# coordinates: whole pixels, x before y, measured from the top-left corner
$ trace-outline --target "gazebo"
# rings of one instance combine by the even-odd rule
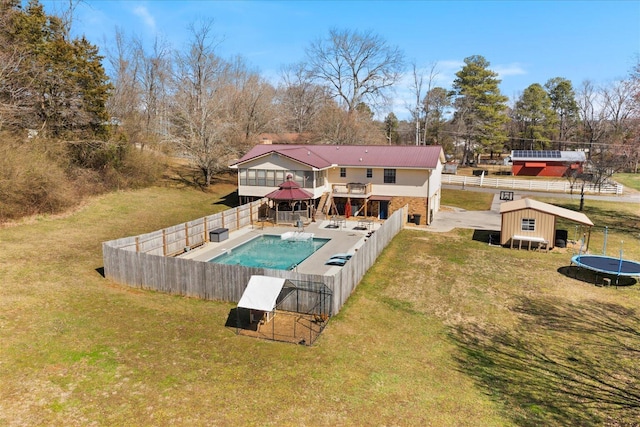
[[[298,220],[302,220],[306,219],[308,221],[312,218],[313,194],[303,189],[294,181],[288,176],[286,181],[279,185],[279,189],[268,193],[265,197],[271,200],[272,204],[271,208],[274,213],[274,223],[294,223]]]

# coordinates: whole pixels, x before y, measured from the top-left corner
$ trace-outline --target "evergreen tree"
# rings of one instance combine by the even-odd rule
[[[1,88],[0,98],[5,98],[9,94],[19,92],[23,95],[18,127],[40,129],[48,132],[53,136],[99,137],[105,135],[107,115],[105,105],[110,90],[110,86],[97,49],[85,39],[67,40],[67,31],[59,18],[47,15],[38,0],[31,0],[23,11],[17,5],[4,12],[6,20],[0,32],[0,50],[6,55],[8,51],[13,58],[18,57],[9,83]]]
[[[550,97],[540,84],[535,83],[526,88],[522,95],[516,103],[513,113],[514,119],[518,125],[521,142],[520,147],[524,149],[544,149],[549,147],[551,137],[555,128],[556,120],[555,114]]]
[[[425,114],[425,131],[424,141],[426,145],[435,144],[440,144],[441,140],[441,131],[446,122],[444,114],[446,109],[452,106],[451,98],[453,93],[441,87],[433,87],[426,95],[423,103]]]
[[[547,81],[544,86],[548,94],[551,101],[551,107],[555,112],[557,118],[556,122],[558,127],[558,131],[555,137],[558,141],[558,149],[562,149],[562,141],[569,140],[576,129],[579,115],[578,111],[578,106],[575,97],[575,93],[571,81],[561,77],[555,77]]]
[[[469,157],[474,151],[479,154],[487,151],[491,152],[502,151],[503,144],[507,139],[506,131],[504,126],[508,119],[505,113],[507,97],[501,94],[498,86],[500,81],[497,77],[497,73],[488,68],[490,64],[483,56],[475,55],[464,59],[465,64],[461,70],[456,73],[456,78],[452,84],[457,98],[454,103],[456,110],[454,120],[462,129],[465,139],[465,147],[462,160],[463,164],[469,161]]]
[[[392,111],[384,118],[384,124],[385,134],[390,145],[394,145],[399,143],[399,136],[398,132],[399,122],[396,116]]]

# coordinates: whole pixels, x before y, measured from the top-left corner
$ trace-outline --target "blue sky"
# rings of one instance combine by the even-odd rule
[[[85,0],[77,6],[74,28],[76,34],[83,34],[102,49],[112,38],[117,26],[130,36],[135,34],[150,42],[159,33],[177,49],[185,45],[188,39],[187,26],[201,19],[214,21],[214,32],[223,39],[218,52],[223,57],[242,56],[265,77],[276,80],[281,66],[304,60],[305,49],[311,41],[327,35],[330,28],[373,31],[403,50],[409,63],[425,69],[437,62],[437,84],[448,88],[468,55],[483,55],[491,64],[490,68],[500,74],[502,93],[514,100],[532,83],[544,84],[549,78],[562,77],[570,79],[576,89],[586,79],[602,85],[627,76],[640,50],[640,1],[396,1],[184,1]],[[408,75],[405,83],[398,86],[393,111],[400,117],[406,117],[405,107],[411,100]],[[68,1],[43,1],[48,11],[68,5]]]

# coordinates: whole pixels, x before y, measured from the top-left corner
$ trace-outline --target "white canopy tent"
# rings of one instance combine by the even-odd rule
[[[267,314],[267,322],[269,319],[269,313],[274,311],[278,297],[287,279],[258,275],[252,275],[242,296],[238,304],[238,308],[242,308],[264,312]]]

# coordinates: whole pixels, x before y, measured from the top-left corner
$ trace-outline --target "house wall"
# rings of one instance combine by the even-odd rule
[[[523,209],[515,211],[503,213],[501,219],[501,245],[507,245],[511,243],[511,237],[515,235],[537,237],[541,237],[549,242],[550,248],[554,245],[555,239],[556,217],[553,215],[532,209]],[[521,228],[521,220],[524,219],[535,219],[535,231],[523,231]]]
[[[324,185],[312,189],[307,187],[306,190],[312,192],[315,199],[319,199],[323,193],[331,191],[331,184],[371,183],[371,195],[393,197],[393,202],[389,204],[389,215],[406,204],[410,205],[410,214],[421,214],[421,224],[430,224],[432,217],[440,210],[441,188],[443,164],[439,161],[435,169],[413,169],[391,168],[396,170],[396,182],[392,184],[384,183],[384,167],[375,167],[371,178],[367,178],[367,166],[359,167],[346,167],[346,176],[341,178],[339,166],[329,168],[321,172],[327,173]],[[299,170],[312,170],[312,168],[283,156],[272,154],[244,163],[241,169],[269,169],[286,171]],[[238,192],[239,196],[262,197],[275,189],[274,187],[240,185],[238,181]]]
[[[569,165],[562,163],[545,161],[547,167],[541,168],[536,168],[526,167],[525,162],[515,161],[512,166],[512,174],[515,176],[535,176],[558,177],[566,176],[570,170],[578,169],[579,172],[582,172],[581,164],[578,162]]]
[[[328,181],[332,184],[361,183],[372,183],[372,194],[382,196],[407,197],[426,197],[428,194],[428,179],[430,174],[430,170],[418,170],[396,169],[396,184],[388,184],[384,183],[384,168],[373,168],[373,174],[372,178],[366,178],[366,172],[367,168],[346,168],[346,177],[340,177],[340,167],[336,167],[328,169]]]

